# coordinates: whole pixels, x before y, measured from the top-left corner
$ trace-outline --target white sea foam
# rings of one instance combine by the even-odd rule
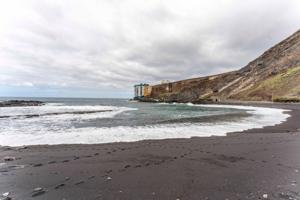
[[[0,110],[0,117],[3,116],[12,116],[10,117],[21,115],[33,115],[38,114],[57,113],[61,113],[72,112],[89,111],[93,111],[97,110],[101,111],[110,110],[115,111],[119,110],[119,107],[107,106],[66,106],[59,104],[48,104],[44,106],[24,107],[1,107]]]
[[[253,115],[236,121],[232,121],[209,123],[189,123],[173,124],[155,125],[137,126],[133,127],[129,126],[122,126],[106,128],[95,127],[81,128],[71,127],[67,129],[52,127],[48,128],[54,119],[56,123],[68,123],[68,121],[81,120],[98,117],[99,118],[113,117],[117,114],[125,111],[132,110],[132,108],[99,106],[86,106],[82,107],[62,106],[57,110],[80,110],[111,109],[111,112],[96,113],[84,115],[50,116],[45,116],[43,120],[47,125],[46,127],[38,118],[22,119],[27,121],[22,121],[21,129],[17,126],[12,126],[8,128],[0,130],[0,145],[5,145],[18,146],[23,145],[46,144],[89,143],[87,144],[96,143],[123,142],[135,141],[149,139],[184,138],[189,138],[195,136],[203,137],[206,136],[224,136],[229,132],[241,131],[254,128],[261,128],[265,126],[271,126],[285,121],[289,115],[283,112],[287,110],[268,108],[244,106],[220,105],[199,105],[187,104],[191,106],[216,107],[248,110],[246,111]],[[47,107],[43,107],[32,109],[39,112],[47,112]],[[14,113],[20,113],[20,110]]]

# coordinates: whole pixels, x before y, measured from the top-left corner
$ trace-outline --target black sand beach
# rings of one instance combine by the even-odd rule
[[[172,139],[126,143],[101,144],[93,145],[55,145],[31,146],[18,148],[12,147],[1,147],[0,154],[1,162],[7,164],[0,164],[0,190],[1,194],[8,192],[11,199],[61,199],[82,200],[86,199],[123,200],[146,200],[150,199],[175,200],[210,200],[278,199],[289,200],[300,199],[300,104],[267,104],[260,106],[276,107],[290,109],[291,116],[288,121],[276,126],[250,130],[240,133],[232,133],[225,137],[212,137],[185,139]]]

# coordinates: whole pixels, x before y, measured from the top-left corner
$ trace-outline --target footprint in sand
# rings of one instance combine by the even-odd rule
[[[74,156],[73,160],[77,160],[81,157],[78,156]]]
[[[63,183],[60,184],[54,187],[56,188],[54,189],[58,189],[66,185]]]
[[[33,164],[33,167],[40,167],[44,165],[41,163],[36,163],[38,164]]]
[[[84,181],[80,181],[78,182],[77,182],[73,185],[79,185],[84,183]]]
[[[126,169],[127,168],[131,167],[131,165],[126,165],[124,168]]]

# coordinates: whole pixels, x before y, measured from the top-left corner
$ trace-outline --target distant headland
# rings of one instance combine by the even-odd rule
[[[300,29],[292,35],[263,53],[263,54],[239,70],[215,75],[190,79],[173,82],[169,82],[165,81],[160,84],[155,85],[143,84],[134,85],[134,99],[142,101],[177,102],[215,102],[238,101],[259,101],[282,102],[300,102]]]

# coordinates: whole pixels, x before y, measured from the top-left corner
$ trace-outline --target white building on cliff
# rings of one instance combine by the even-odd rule
[[[151,86],[148,85],[150,84],[145,84],[141,83],[141,84],[134,85],[134,97],[135,99],[139,99],[149,96],[151,92]]]

